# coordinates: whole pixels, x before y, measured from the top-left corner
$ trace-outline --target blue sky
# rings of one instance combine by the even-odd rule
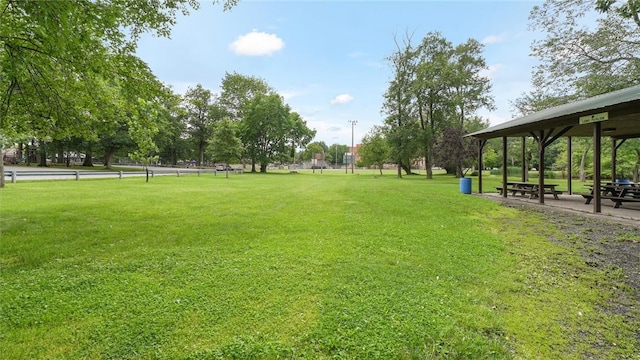
[[[384,116],[381,112],[382,96],[392,76],[391,68],[385,60],[395,50],[394,33],[401,38],[406,32],[413,33],[413,43],[418,43],[429,31],[438,31],[455,45],[474,37],[485,44],[484,56],[490,68],[485,74],[491,79],[497,110],[479,112],[494,125],[511,119],[513,111],[510,103],[530,88],[530,74],[537,61],[529,56],[533,33],[527,29],[529,12],[539,1],[302,1],[244,0],[231,10],[223,13],[221,6],[202,0],[201,9],[178,19],[170,39],[144,36],[137,53],[148,64],[159,79],[181,94],[189,87],[199,83],[216,93],[226,71],[263,78],[285,98],[286,102],[306,120],[309,127],[317,130],[316,141],[351,145],[351,120],[357,120],[354,135],[356,144],[375,125],[382,124]]]

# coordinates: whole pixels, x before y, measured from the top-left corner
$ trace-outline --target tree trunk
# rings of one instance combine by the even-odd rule
[[[114,153],[113,149],[108,149],[105,154],[104,157],[104,164],[106,169],[111,169],[112,165],[112,160]]]
[[[401,166],[403,170],[404,170],[407,175],[411,175],[413,174],[411,169],[410,166],[407,165],[403,163],[402,162]]]
[[[21,162],[24,156],[24,146],[22,142],[20,142],[18,148],[16,160],[16,164]]]
[[[580,165],[579,169],[580,177],[580,181],[584,182],[586,179],[585,163],[587,155],[589,150],[589,146],[587,146],[583,152],[582,151]]]
[[[397,172],[397,176],[398,178],[402,178],[402,162],[400,161],[398,161]]]
[[[26,161],[25,161],[27,166],[31,166],[32,156],[31,149],[32,151],[32,146],[28,141],[26,151]]]
[[[169,152],[169,161],[170,165],[175,166],[177,165],[177,159],[176,152],[177,152],[175,147],[170,147]]]
[[[199,153],[198,166],[200,167],[204,166],[204,157],[205,147],[201,145],[200,145],[199,149]]]
[[[93,167],[92,158],[92,152],[90,148],[85,154],[85,158],[82,165],[84,167]]]
[[[260,173],[266,173],[267,171],[267,164],[260,164]]]
[[[59,141],[57,144],[57,158],[56,163],[61,164],[62,164],[65,162],[64,155],[64,141]]]
[[[4,150],[3,152],[1,148],[0,150],[0,156],[2,156],[2,160],[0,162],[0,188],[4,188],[5,186],[4,166]]]
[[[40,157],[38,166],[41,167],[47,167],[47,161],[46,143],[44,142],[43,141],[40,145]]]

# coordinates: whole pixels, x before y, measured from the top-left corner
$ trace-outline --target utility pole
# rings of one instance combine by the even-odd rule
[[[351,165],[352,175],[354,172],[355,152],[354,143],[354,128],[357,123],[357,121],[355,120],[350,120],[347,122],[351,123],[352,127],[352,137],[351,156]]]

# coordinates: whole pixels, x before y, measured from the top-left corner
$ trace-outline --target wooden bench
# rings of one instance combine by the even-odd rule
[[[546,189],[545,194],[548,194],[553,195],[554,199],[559,200],[558,195],[562,195],[563,193],[563,191],[551,190],[547,190]]]
[[[507,187],[506,190],[507,192],[511,192],[513,197],[514,196],[518,193],[522,195],[528,194],[532,198],[538,194],[538,190],[536,189],[523,188],[511,187]],[[504,189],[501,187],[496,187],[496,189],[501,195]],[[556,191],[554,195],[554,196],[557,200],[557,194],[561,194],[563,192]],[[548,191],[544,193],[547,194],[553,194],[553,192],[549,191]]]
[[[583,196],[584,197],[586,201],[585,204],[590,204],[591,200],[593,199],[594,195],[590,193],[580,193],[579,195]]]
[[[510,187],[506,188],[507,192],[513,192],[514,194],[517,192],[527,193],[531,193],[534,192],[533,190],[529,189],[517,188]],[[503,189],[502,187],[496,187],[496,190],[500,193],[502,193]],[[535,192],[536,193],[537,193],[537,189]]]
[[[626,197],[610,196],[601,196],[601,199],[609,199],[615,202],[614,208],[618,208],[621,206],[622,202],[640,202],[640,198],[634,197],[630,197],[624,196]]]

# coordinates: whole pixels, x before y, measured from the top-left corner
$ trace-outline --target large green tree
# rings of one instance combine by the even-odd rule
[[[417,62],[415,76],[412,82],[412,89],[414,100],[414,110],[419,121],[420,129],[420,139],[422,154],[425,160],[427,178],[432,178],[433,155],[432,150],[436,138],[445,126],[445,121],[452,120],[447,116],[452,113],[451,92],[455,74],[454,65],[451,60],[454,52],[453,45],[438,32],[427,34],[415,51]]]
[[[291,132],[290,140],[291,156],[291,161],[295,162],[295,155],[296,149],[306,147],[316,135],[316,130],[308,128],[306,121],[296,112],[289,112],[289,120],[292,127]],[[325,144],[325,149],[327,149]]]
[[[159,155],[163,162],[173,166],[177,165],[178,159],[186,159],[188,156],[188,142],[186,138],[187,128],[186,120],[187,116],[185,108],[181,106],[181,97],[174,93],[172,89],[166,89],[166,96],[161,99],[161,109],[159,113],[158,120],[159,131],[156,136],[155,141],[159,149]]]
[[[490,110],[495,110],[494,98],[491,95],[491,83],[489,78],[483,75],[483,71],[489,69],[482,54],[485,46],[475,39],[469,39],[464,43],[460,44],[455,47],[452,60],[453,64],[452,85],[451,90],[453,98],[453,103],[456,109],[460,128],[469,128],[466,126],[468,120],[474,121],[473,117],[477,110],[484,108]],[[476,126],[472,123],[470,127]]]
[[[310,160],[312,159],[314,154],[321,153],[326,153],[329,149],[324,142],[320,141],[320,142],[316,141],[316,142],[309,143],[306,147],[303,153],[303,160]]]
[[[209,90],[204,88],[200,83],[194,87],[190,87],[186,92],[183,98],[183,103],[184,113],[187,123],[187,131],[196,147],[198,159],[197,161],[199,166],[203,166],[205,159],[205,151],[213,134],[213,127],[216,121],[220,120],[224,116],[223,111],[215,102],[213,93]]]
[[[242,153],[242,144],[240,139],[237,135],[237,129],[238,123],[226,118],[214,124],[214,135],[210,142],[209,148],[215,161],[224,163],[225,165],[226,176],[228,179],[229,173],[229,165],[231,162],[239,160]]]
[[[0,0],[0,132],[8,138],[27,134],[36,138],[66,139],[75,136],[95,139],[97,133],[113,130],[108,114],[116,109],[122,111],[114,99],[114,94],[135,105],[135,97],[150,100],[160,91],[161,87],[145,63],[135,56],[137,42],[143,33],[152,32],[159,36],[168,36],[178,14],[186,14],[200,5],[196,0],[157,1],[153,0],[48,1],[30,0]],[[225,8],[233,6],[238,0],[223,0]],[[0,164],[0,177],[3,169]]]
[[[383,166],[389,159],[390,149],[384,133],[384,129],[380,127],[374,127],[369,133],[365,135],[362,141],[362,144],[358,151],[361,165],[366,167],[371,166],[375,166],[379,169],[381,177]]]
[[[543,39],[535,41],[532,46],[532,55],[542,60],[537,68],[539,86],[550,89],[553,95],[562,96],[575,93],[579,97],[586,97],[623,88],[640,82],[640,19],[638,15],[639,2],[635,0],[620,1],[610,0],[546,0],[542,5],[534,7],[530,15],[530,25],[532,29],[541,31],[546,35]]]
[[[487,67],[482,55],[483,47],[478,41],[471,39],[462,44],[455,46],[437,32],[429,32],[417,46],[412,46],[410,36],[400,45],[396,39],[397,51],[388,58],[395,74],[384,97],[383,110],[386,114],[387,138],[391,148],[391,157],[409,174],[408,166],[416,157],[421,156],[425,162],[427,179],[432,177],[433,153],[435,140],[455,141],[451,146],[464,142],[463,139],[455,139],[451,136],[442,137],[443,129],[452,128],[465,129],[467,120],[474,118],[479,108],[493,108],[493,100],[490,94],[490,80],[481,74]],[[449,134],[464,134],[459,131],[450,131]],[[451,153],[443,153],[439,158],[447,156]],[[459,169],[453,173],[460,176]],[[441,145],[439,149],[446,148]]]
[[[390,146],[390,157],[397,165],[398,170],[397,176],[402,178],[402,169],[408,174],[412,173],[410,167],[412,159],[418,156],[418,148],[419,144],[417,136],[418,130],[417,123],[411,114],[411,107],[413,99],[412,84],[415,72],[414,50],[411,41],[411,36],[407,34],[404,40],[400,41],[397,37],[393,37],[397,49],[387,59],[393,71],[393,78],[389,81],[389,85],[384,94],[384,101],[382,107],[382,112],[387,115],[385,121],[387,136]]]
[[[219,103],[225,110],[227,115],[233,120],[241,120],[244,116],[244,109],[245,103],[258,95],[263,95],[276,93],[263,79],[253,76],[242,75],[234,72],[235,73],[225,73],[221,86],[221,92],[219,98]]]
[[[139,106],[136,112],[129,119],[128,126],[131,139],[136,143],[137,147],[133,152],[128,154],[131,159],[142,163],[146,172],[146,182],[149,182],[149,165],[158,159],[157,151],[158,149],[154,141],[155,136],[159,130],[154,119],[158,118],[159,107],[157,103],[147,102],[139,98]]]
[[[240,135],[246,150],[246,154],[251,161],[252,167],[251,171],[255,173],[257,163],[260,167],[260,172],[266,172],[269,163],[278,162],[284,162],[289,159],[291,146],[301,127],[307,127],[299,115],[295,115],[278,94],[273,93],[268,95],[258,94],[244,104],[242,111],[244,115],[241,122]],[[313,130],[306,129],[305,133],[314,134]]]
[[[529,94],[524,94],[515,104],[520,109],[527,107],[532,110],[543,108],[616,90],[640,83],[640,2],[636,0],[617,1],[613,0],[546,0],[542,5],[534,7],[530,15],[530,26],[535,30],[542,31],[545,37],[532,43],[532,54],[540,59],[540,64],[537,68],[532,79],[534,90]],[[627,140],[619,150],[620,169],[635,174],[640,171],[640,160],[637,155],[640,151],[640,139]],[[587,162],[584,158],[590,150],[585,146],[581,152],[582,159],[578,162],[584,166]],[[583,167],[580,171],[582,177],[589,171]]]

